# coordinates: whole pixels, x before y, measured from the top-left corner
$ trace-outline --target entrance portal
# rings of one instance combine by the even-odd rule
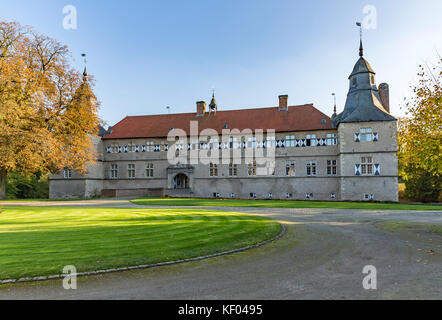
[[[173,180],[174,188],[175,189],[189,189],[189,180],[188,176],[182,173],[180,173],[175,176]]]

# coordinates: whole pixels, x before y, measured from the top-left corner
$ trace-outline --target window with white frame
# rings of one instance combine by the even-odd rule
[[[135,164],[128,164],[128,178],[132,179],[135,178],[136,171],[135,170]]]
[[[327,160],[327,175],[337,175],[337,160]]]
[[[112,164],[111,167],[110,176],[113,180],[114,179],[118,178],[118,165],[116,164]]]
[[[295,161],[286,161],[286,176],[295,176],[296,171],[295,168]]]
[[[217,177],[218,175],[218,165],[211,162],[209,165],[209,176],[212,177]]]
[[[147,163],[146,166],[145,170],[146,176],[146,177],[150,178],[154,176],[154,168],[153,163]]]
[[[316,138],[316,134],[310,134],[306,136],[306,146],[316,146],[317,142]]]
[[[248,137],[247,147],[250,148],[255,149],[257,144],[256,141],[256,137]]]
[[[71,169],[64,169],[63,172],[63,177],[66,179],[71,179],[72,177],[72,173]]]
[[[269,136],[267,136],[266,139],[266,147],[269,148],[275,148],[276,145],[275,140],[275,136],[273,135]]]
[[[361,157],[361,175],[373,175],[373,161],[372,157]]]
[[[275,161],[269,161],[266,163],[267,175],[270,176],[274,176],[275,174],[275,170],[276,164],[275,166]]]
[[[372,129],[370,128],[361,128],[360,131],[360,141],[362,142],[366,141],[368,142],[373,140],[372,137]]]
[[[154,150],[154,142],[152,141],[147,141],[146,144],[146,151],[149,152],[153,152]]]
[[[306,166],[306,172],[307,176],[316,176],[317,172],[316,163],[316,161],[307,161]]]
[[[238,176],[238,165],[236,164],[230,163],[229,166],[229,176],[231,177]]]
[[[335,145],[337,144],[336,135],[335,133],[328,133],[327,136],[327,145]]]
[[[248,176],[256,176],[256,161],[255,161],[248,163]]]
[[[295,145],[295,136],[291,135],[292,136],[286,136],[286,140],[285,147],[294,147]]]

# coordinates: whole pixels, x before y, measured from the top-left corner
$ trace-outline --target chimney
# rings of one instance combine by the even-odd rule
[[[281,111],[287,111],[288,109],[288,95],[280,95],[279,98],[279,105],[278,110]]]
[[[389,113],[390,113],[389,94],[389,86],[387,83],[383,83],[379,85],[379,95],[383,106],[385,110]]]
[[[206,105],[205,101],[198,101],[197,103],[196,101],[197,111],[197,116],[201,116],[205,114]]]

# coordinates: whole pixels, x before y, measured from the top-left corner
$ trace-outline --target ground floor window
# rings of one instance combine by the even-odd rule
[[[217,177],[218,175],[218,165],[216,164],[210,163],[209,166],[209,176],[212,177]]]
[[[111,178],[114,179],[118,178],[118,165],[116,164],[112,164],[111,167]]]
[[[233,177],[234,176],[238,176],[238,165],[236,164],[230,163],[229,166],[229,176]]]
[[[270,176],[274,176],[275,174],[276,164],[275,166],[275,161],[269,161],[266,163],[267,175]]]
[[[153,177],[154,173],[153,163],[150,163],[146,164],[146,177]]]
[[[337,160],[327,160],[327,175],[337,175]]]
[[[256,161],[255,161],[248,163],[248,176],[256,176]]]
[[[65,179],[69,179],[72,178],[72,173],[71,169],[64,169],[63,172],[63,176]]]
[[[373,161],[372,157],[361,157],[361,174],[364,175],[372,175],[373,173]]]
[[[135,170],[135,164],[128,164],[128,178],[133,179],[131,178],[135,178],[136,171]]]
[[[317,171],[316,168],[316,161],[307,161],[306,166],[306,172],[307,176],[316,176]]]
[[[286,176],[295,176],[295,161],[286,161]]]

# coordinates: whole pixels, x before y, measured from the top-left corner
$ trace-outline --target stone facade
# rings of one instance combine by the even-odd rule
[[[397,127],[396,121],[382,105],[374,79],[374,71],[361,56],[350,77],[350,87],[345,110],[341,114],[319,119],[323,124],[330,122],[330,126],[308,130],[300,130],[296,126],[291,130],[281,125],[279,130],[269,118],[269,126],[263,129],[276,129],[274,139],[267,141],[269,147],[272,143],[276,146],[274,159],[267,164],[266,173],[255,174],[256,170],[246,158],[247,149],[266,149],[258,142],[239,146],[236,151],[241,153],[241,162],[234,168],[228,162],[223,164],[221,158],[216,168],[200,162],[196,164],[171,164],[167,156],[177,148],[164,135],[156,137],[119,136],[110,130],[107,135],[94,141],[99,156],[97,162],[86,175],[59,173],[50,176],[50,198],[105,196],[153,196],[217,198],[314,200],[345,201],[398,201]],[[280,106],[275,107],[275,117],[282,117],[280,123],[284,123],[284,111],[288,115],[299,107],[287,107],[287,96],[280,96]],[[235,152],[233,145],[216,143],[212,147],[228,153]],[[205,104],[198,102],[195,117],[204,122]],[[210,109],[215,111],[211,118],[222,117],[213,96]],[[194,150],[192,137],[188,137],[183,146]],[[112,130],[118,131],[123,125],[117,124]],[[232,134],[231,138],[242,138]]]

